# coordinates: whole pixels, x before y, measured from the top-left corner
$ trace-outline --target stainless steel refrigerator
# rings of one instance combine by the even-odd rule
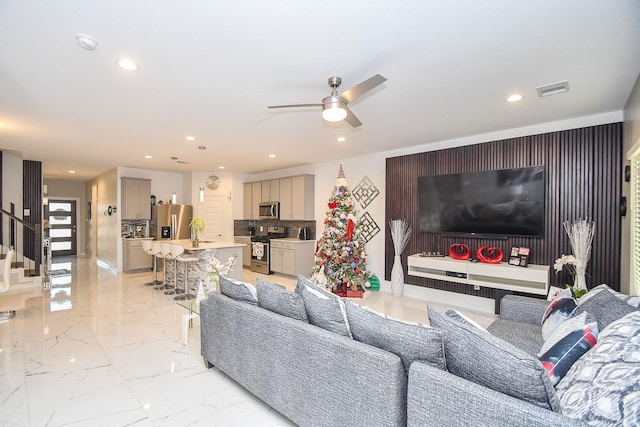
[[[193,215],[193,207],[190,205],[161,204],[152,206],[152,226],[155,232],[154,236],[156,240],[169,240],[190,239],[190,221]]]

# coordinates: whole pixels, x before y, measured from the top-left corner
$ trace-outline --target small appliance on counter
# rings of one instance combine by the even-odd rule
[[[255,227],[253,226],[248,226],[248,235],[250,236],[254,236],[255,234]]]
[[[298,239],[303,240],[310,240],[311,238],[311,232],[310,227],[300,227],[298,231]]]

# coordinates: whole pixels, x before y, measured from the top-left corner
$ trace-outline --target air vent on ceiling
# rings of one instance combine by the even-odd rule
[[[179,160],[178,159],[177,163],[182,164],[188,164],[190,163],[185,161]]]
[[[569,84],[567,80],[563,81],[546,85],[540,86],[536,88],[539,97],[544,97],[561,93],[568,92],[569,90]]]

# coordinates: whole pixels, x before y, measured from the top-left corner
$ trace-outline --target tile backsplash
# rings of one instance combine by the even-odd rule
[[[315,240],[317,236],[316,231],[316,222],[312,220],[308,221],[300,220],[291,221],[273,220],[234,220],[234,235],[239,236],[244,236],[249,235],[249,227],[253,225],[256,235],[262,234],[266,234],[266,228],[270,226],[285,227],[285,237],[290,238],[297,238],[299,228],[308,226],[311,232],[310,236],[310,240]],[[264,231],[260,232],[260,227],[264,227]]]

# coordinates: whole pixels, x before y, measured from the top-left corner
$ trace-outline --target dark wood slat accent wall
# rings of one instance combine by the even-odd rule
[[[478,292],[466,285],[407,275],[407,256],[424,251],[439,251],[446,253],[452,243],[466,243],[473,251],[483,244],[500,247],[507,257],[511,246],[526,246],[531,248],[531,263],[551,266],[559,255],[572,253],[563,225],[563,221],[591,217],[597,225],[587,272],[587,286],[592,287],[604,282],[618,291],[620,287],[620,240],[621,220],[619,209],[622,180],[622,122],[603,125],[502,140],[467,146],[390,158],[386,159],[386,224],[392,219],[403,218],[418,227],[417,177],[424,176],[538,165],[544,165],[546,169],[546,209],[545,236],[541,238],[511,237],[505,240],[452,237],[415,230],[402,256],[406,283],[420,286],[490,298],[494,297],[494,289],[482,288]],[[394,255],[393,244],[387,228],[385,239],[385,279],[389,281]],[[571,276],[565,272],[557,274],[551,268],[550,283],[560,285],[573,282]]]
[[[43,215],[42,190],[42,163],[37,161],[23,160],[23,209],[30,209],[30,216],[23,216],[23,220],[33,225],[41,224]],[[42,241],[34,242],[35,234],[32,230],[24,229],[23,235],[24,255],[31,259],[36,259],[35,252],[42,247]]]

